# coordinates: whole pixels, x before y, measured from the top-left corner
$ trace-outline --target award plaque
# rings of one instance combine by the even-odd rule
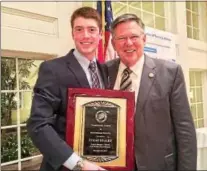
[[[133,170],[135,165],[134,160],[134,98],[134,92],[130,92],[114,90],[90,89],[72,88],[68,88],[68,95],[67,117],[66,126],[66,141],[80,157],[96,164],[102,167],[107,170]]]

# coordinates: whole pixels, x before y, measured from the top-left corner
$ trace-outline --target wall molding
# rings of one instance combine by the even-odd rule
[[[24,31],[28,31],[34,33],[40,34],[44,34],[50,36],[54,36],[58,37],[58,18],[38,14],[21,10],[7,7],[2,6],[1,8],[2,14],[1,12],[2,20],[2,27],[5,27],[9,29],[16,29]]]

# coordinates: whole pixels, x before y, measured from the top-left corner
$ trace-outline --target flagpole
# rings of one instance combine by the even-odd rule
[[[105,55],[105,0],[103,0],[101,1],[102,5],[101,4],[102,10],[101,9],[102,12],[102,45],[103,55]]]

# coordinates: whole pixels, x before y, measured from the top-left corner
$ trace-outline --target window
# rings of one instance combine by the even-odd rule
[[[201,33],[200,40],[207,42],[207,2],[198,2],[200,3],[201,11],[201,27],[202,25],[201,29]]]
[[[196,129],[197,128],[201,128],[205,126],[204,123],[204,102],[203,100],[204,94],[203,77],[203,72],[201,71],[190,71],[189,77],[190,79],[190,95],[191,93],[190,102],[191,110],[193,117]]]
[[[128,12],[133,13],[135,14],[143,20],[146,26],[154,28],[161,30],[165,30],[166,28],[166,24],[165,26],[166,21],[164,7],[164,2],[132,2],[128,1],[130,2],[113,2],[113,6],[115,18],[118,14],[119,16],[121,11],[123,13]],[[125,9],[124,7],[125,5]]]
[[[187,29],[187,37],[192,39],[204,41],[207,41],[207,27],[206,29],[207,23],[207,2],[198,2],[194,1],[192,2],[186,2],[186,11]]]
[[[116,1],[112,2],[112,6],[114,18],[115,18],[120,15],[128,12],[136,14],[139,17],[143,20],[146,26],[154,28],[161,30],[166,30],[166,26],[167,20],[165,13],[166,9],[165,2],[144,2],[138,1],[140,2],[130,1]],[[96,8],[96,2],[83,2],[83,6],[90,6]]]
[[[199,38],[199,30],[200,32],[199,27],[199,3],[195,1],[193,2],[188,1],[187,3],[186,1],[186,10],[187,26],[187,34],[188,38],[192,38],[198,40]]]
[[[38,69],[40,64],[43,60],[37,60],[18,58],[5,57],[1,57],[1,114],[1,170],[30,170],[28,169],[36,170],[35,165],[39,165],[41,156],[39,151],[35,148],[32,142],[27,133],[26,127],[26,120],[28,119],[30,112],[32,97],[32,90],[36,80],[37,76]],[[36,159],[39,158],[39,160]]]

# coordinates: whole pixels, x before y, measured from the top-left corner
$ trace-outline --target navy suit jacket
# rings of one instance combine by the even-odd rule
[[[68,88],[90,88],[90,86],[85,73],[81,66],[74,56],[73,53],[73,49],[65,56],[61,57],[51,60],[43,62],[40,67],[38,77],[34,89],[34,95],[32,103],[31,112],[30,118],[28,119],[27,126],[28,132],[33,142],[43,155],[43,160],[40,169],[42,171],[48,171],[63,170],[62,164],[69,158],[73,151],[65,142],[66,120],[67,104],[67,100]],[[108,85],[107,80],[108,80],[104,70],[104,66],[98,63],[98,68],[100,72],[103,82],[106,88]]]

